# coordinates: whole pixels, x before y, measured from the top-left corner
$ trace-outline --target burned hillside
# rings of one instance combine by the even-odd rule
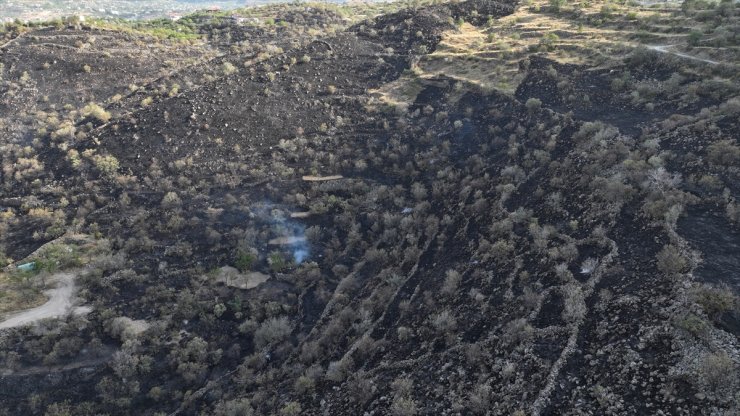
[[[711,9],[694,4],[658,15],[626,14],[629,9],[568,9],[555,2],[474,1],[380,9],[294,5],[269,6],[234,16],[198,13],[181,24],[179,36],[156,42],[152,29],[71,25],[13,28],[2,51],[2,161],[0,205],[0,320],[49,307],[43,290],[53,289],[61,274],[74,276],[74,295],[66,312],[30,325],[0,328],[0,414],[191,414],[195,415],[636,414],[731,414],[738,410],[738,183],[740,99],[735,56],[708,46],[673,54],[632,43],[634,30],[660,18],[672,21],[677,33],[661,34],[688,42],[679,26],[711,21],[716,26],[735,27],[736,5],[723,2]],[[597,47],[582,39],[585,26],[620,37],[621,44]],[[532,30],[541,19],[569,26]]]

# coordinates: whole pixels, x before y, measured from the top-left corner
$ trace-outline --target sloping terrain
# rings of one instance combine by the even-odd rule
[[[121,414],[312,415],[519,414],[732,414],[737,411],[739,381],[737,245],[740,98],[735,57],[726,51],[704,51],[717,65],[624,43],[613,57],[584,42],[559,54],[549,33],[565,21],[594,22],[629,43],[643,14],[618,19],[611,3],[579,12],[559,4],[468,1],[400,9],[349,24],[336,13],[298,6],[278,7],[275,21],[246,26],[220,19],[197,20],[207,34],[203,57],[135,82],[147,85],[111,101],[118,87],[87,92],[100,104],[69,120],[72,132],[38,131],[32,149],[13,142],[5,145],[0,248],[10,258],[2,277],[19,288],[41,290],[44,273],[87,265],[77,280],[79,298],[93,310],[88,314],[0,332],[0,355],[8,369],[0,377],[0,399],[7,414]],[[725,3],[704,11],[674,9],[661,15],[674,31],[711,13],[725,28],[736,24]],[[528,42],[506,60],[479,44],[489,33],[550,42]],[[81,231],[100,243],[81,256],[63,235]],[[48,99],[55,104],[72,98],[68,90]],[[20,117],[5,116],[22,130],[30,125]],[[35,271],[19,272],[18,264],[34,264]],[[270,46],[248,46],[270,38]],[[46,241],[50,250],[33,252]]]
[[[71,109],[78,110],[91,102],[101,104],[117,94],[127,95],[129,88],[148,83],[169,72],[202,59],[203,49],[185,44],[174,46],[170,44],[154,42],[153,38],[130,33],[87,27],[83,28],[78,24],[59,29],[52,27],[44,27],[20,33],[2,47],[2,63],[3,97],[1,110],[6,124],[14,123],[49,129],[62,121]],[[46,120],[52,117],[57,118],[56,123]]]

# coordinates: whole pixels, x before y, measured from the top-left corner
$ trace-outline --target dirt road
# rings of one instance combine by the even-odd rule
[[[73,311],[73,300],[75,292],[74,274],[68,273],[58,273],[50,277],[51,284],[56,283],[56,287],[45,291],[49,299],[46,303],[38,307],[34,308],[12,315],[7,319],[0,323],[0,330],[2,329],[28,325],[44,319],[61,317]]]
[[[683,53],[670,50],[668,49],[678,45],[653,45],[651,46],[647,46],[648,49],[656,51],[661,53],[665,53],[680,57],[687,59],[698,61],[710,64],[715,65],[719,64],[719,62],[690,55]]]

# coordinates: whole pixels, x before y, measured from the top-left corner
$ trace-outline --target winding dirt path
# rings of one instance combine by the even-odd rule
[[[75,292],[74,274],[68,272],[54,274],[50,279],[52,283],[56,282],[57,286],[44,292],[50,299],[44,304],[35,308],[30,309],[12,315],[2,322],[0,322],[0,330],[3,329],[28,325],[44,319],[61,317],[73,311],[73,300]]]
[[[719,62],[690,55],[683,53],[670,50],[668,49],[678,45],[653,45],[651,46],[647,46],[648,49],[656,51],[661,53],[665,53],[680,57],[687,59],[694,60],[710,64],[715,65],[719,64]]]

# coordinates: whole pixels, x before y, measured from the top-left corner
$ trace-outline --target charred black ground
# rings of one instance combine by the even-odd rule
[[[0,46],[1,120],[0,262],[7,263],[1,282],[0,314],[43,304],[46,278],[61,269],[77,273],[77,303],[92,310],[22,328],[0,329],[0,414],[394,415],[731,414],[738,411],[738,183],[740,102],[732,36],[721,46],[640,15],[617,19],[613,9],[569,9],[559,4],[469,1],[401,8],[361,18],[346,16],[363,10],[299,5],[259,8],[243,22],[225,15],[194,14],[178,27],[195,37],[175,36],[172,28],[136,28],[68,21],[44,27],[5,26]],[[537,19],[587,25],[631,41],[627,26],[643,24],[696,44],[688,58],[643,47],[614,46],[607,60],[579,40],[563,30],[511,52],[502,42],[529,42]],[[737,28],[735,2],[668,10],[675,27],[714,18],[718,27]],[[36,271],[21,273],[16,265],[35,261]],[[477,44],[488,35],[498,52]]]

